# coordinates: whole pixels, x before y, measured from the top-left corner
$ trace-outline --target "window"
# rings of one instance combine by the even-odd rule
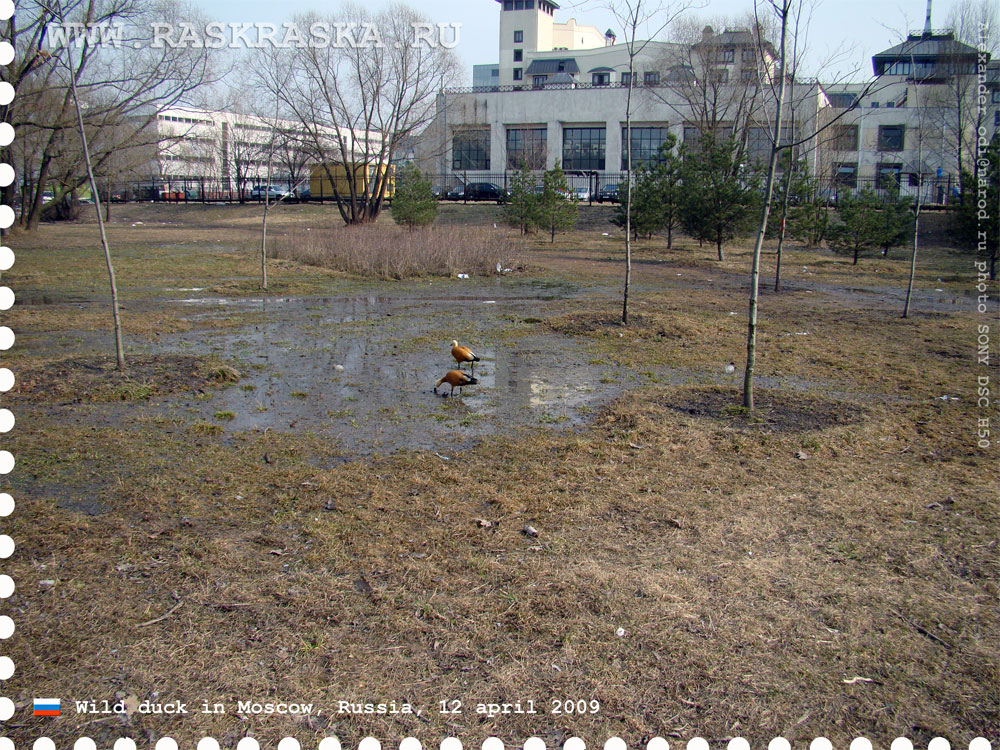
[[[841,185],[853,188],[857,188],[857,162],[848,162],[846,163],[837,163],[833,164],[833,180],[834,184]]]
[[[606,127],[586,127],[572,128],[568,127],[563,129],[563,154],[562,165],[564,169],[581,170],[605,170],[606,142]]]
[[[735,49],[729,48],[731,49],[723,49],[719,50],[716,57],[716,61],[719,63],[731,63],[735,61]]]
[[[1000,128],[1000,110],[999,110],[995,112],[994,123],[995,128]]]
[[[758,164],[766,163],[770,159],[771,143],[771,136],[768,128],[762,127],[750,127],[748,130],[747,150],[746,154],[749,161]]]
[[[909,173],[908,178],[908,183],[910,187],[919,187],[921,182],[921,176],[917,173]]]
[[[857,150],[858,146],[858,138],[859,130],[858,125],[847,125],[841,124],[833,126],[832,131],[832,149],[840,151],[850,151]]]
[[[744,48],[741,52],[741,59],[743,63],[748,63],[755,62],[757,58],[757,53],[755,49],[751,48]]]
[[[623,72],[621,75],[621,84],[624,86],[629,86],[631,82],[632,77],[632,73],[628,72]]]
[[[513,0],[504,0],[504,11],[512,11],[514,6],[513,5]]]
[[[547,153],[547,128],[507,128],[507,169],[519,169],[523,166],[533,170],[545,168]]]
[[[992,92],[992,103],[1000,103],[1000,89],[997,89]]]
[[[513,71],[513,80],[518,81],[523,80],[523,68],[515,68]]]
[[[644,85],[658,85],[660,81],[660,76],[659,72],[655,71],[648,71],[644,73],[644,80],[643,78]]]
[[[870,106],[872,109],[879,108],[879,102],[875,101],[872,101]]]
[[[729,78],[729,70],[725,68],[719,68],[711,70],[711,80],[718,82],[724,83],[728,82]]]
[[[530,10],[534,8],[534,0],[525,0],[525,9],[526,9]]]
[[[668,127],[633,127],[631,129],[631,144],[633,164],[633,169],[637,167],[639,163],[644,162],[652,163],[659,162],[659,149],[666,139],[668,132]],[[622,127],[622,170],[626,170],[628,166],[629,141],[627,133],[628,127]]]
[[[533,85],[537,87],[543,87],[547,79],[547,75],[537,75],[533,77]]]
[[[904,150],[905,132],[905,126],[901,125],[887,125],[879,127],[878,140],[878,151],[896,152]]]
[[[895,108],[895,102],[891,101],[889,101],[886,103],[886,107],[889,108]]]
[[[514,6],[514,10],[523,10],[524,8],[524,0],[515,0]]]
[[[831,108],[848,109],[855,105],[858,95],[850,93],[837,93],[828,95]]]
[[[592,81],[593,85],[598,86],[606,86],[610,84],[610,73],[606,72],[592,74]]]
[[[499,69],[492,69],[491,72],[491,77],[499,77]]]
[[[741,72],[741,80],[745,82],[756,83],[758,82],[758,75],[756,70],[752,69],[743,69]]]
[[[469,130],[456,132],[453,137],[453,157],[452,170],[490,170],[490,130],[480,129],[482,130]]]
[[[891,63],[883,63],[881,75],[909,76],[912,71],[912,65],[910,61],[899,61]]]
[[[523,62],[523,49],[515,49],[513,52],[513,62]]]
[[[523,30],[515,30],[514,33],[514,43],[523,43]]]
[[[698,151],[700,148],[701,135],[699,129],[693,126],[685,126],[683,129],[683,145],[687,151],[694,152]]]
[[[899,187],[900,183],[900,177],[902,168],[902,164],[894,164],[884,163],[878,165],[876,181],[876,189],[894,189]]]
[[[764,164],[770,160],[773,130],[769,127],[750,127],[748,131],[747,150],[747,157],[749,161],[759,164]],[[792,127],[784,126],[781,130],[781,145],[786,145],[792,142]],[[783,158],[779,163],[779,169],[783,169]],[[794,159],[798,148],[792,148]]]

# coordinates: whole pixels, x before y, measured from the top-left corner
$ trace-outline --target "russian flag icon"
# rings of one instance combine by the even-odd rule
[[[59,716],[61,712],[61,703],[60,699],[42,698],[35,698],[33,704],[33,716]]]

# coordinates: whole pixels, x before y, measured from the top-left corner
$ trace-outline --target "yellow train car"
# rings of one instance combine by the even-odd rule
[[[348,199],[350,195],[347,165],[341,163],[332,165],[320,164],[312,166],[310,178],[310,200],[331,200],[337,196],[343,199]],[[348,167],[353,170],[355,187],[360,198],[367,198],[369,189],[373,188],[377,189],[378,177],[380,174],[385,182],[384,199],[391,201],[395,191],[395,169],[393,165],[356,163]],[[332,184],[330,178],[332,174],[333,180]]]

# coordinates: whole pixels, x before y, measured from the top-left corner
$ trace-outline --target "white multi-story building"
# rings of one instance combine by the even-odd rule
[[[747,30],[704,31],[701,39],[688,44],[651,42],[643,46],[630,71],[627,45],[616,43],[614,33],[570,21],[556,23],[557,4],[548,0],[499,0],[499,64],[476,67],[472,88],[445,90],[439,99],[438,118],[424,134],[420,151],[421,168],[446,184],[504,179],[503,173],[526,164],[532,169],[552,168],[558,160],[574,182],[617,182],[628,152],[624,131],[626,103],[632,73],[632,146],[634,159],[651,158],[670,133],[681,143],[692,143],[707,129],[740,136],[747,160],[761,159],[767,152],[776,103],[764,79],[775,70],[773,47]],[[947,32],[931,31],[929,16],[926,28],[873,58],[875,84],[826,85],[821,81],[791,81],[782,137],[794,140],[836,122],[819,136],[799,146],[796,153],[813,174],[842,187],[878,187],[889,173],[909,187],[925,183],[929,200],[942,199],[941,185],[958,184],[959,167],[971,168],[976,129],[987,126],[990,136],[1000,124],[996,64],[988,67],[986,101],[979,107],[977,52]]]
[[[308,182],[311,166],[319,162],[314,140],[298,121],[280,119],[275,121],[251,115],[182,107],[174,107],[159,113],[154,124],[155,134],[149,140],[156,144],[152,154],[134,173],[139,180],[152,182],[165,191],[188,189],[195,185],[211,185],[204,190],[227,192],[245,190],[250,185],[263,184],[270,172],[272,184],[285,188],[303,188]],[[376,133],[352,132],[347,129],[319,128],[329,140],[323,145],[326,153],[335,152],[338,133],[358,153],[379,154],[381,147],[381,136]]]

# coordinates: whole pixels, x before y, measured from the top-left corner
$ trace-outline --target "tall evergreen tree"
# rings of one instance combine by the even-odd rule
[[[737,150],[732,141],[709,134],[703,135],[696,148],[684,150],[681,172],[683,181],[683,198],[680,214],[681,224],[687,233],[700,241],[711,242],[717,246],[718,260],[724,260],[723,245],[736,236],[746,231],[754,209],[759,203],[758,179],[754,173],[743,169],[734,156]]]

